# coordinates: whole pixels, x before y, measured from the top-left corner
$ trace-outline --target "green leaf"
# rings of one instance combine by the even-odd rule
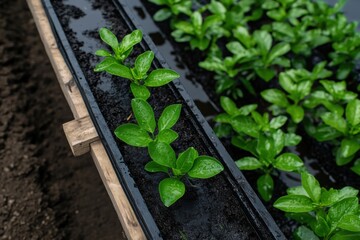
[[[307,193],[310,198],[315,202],[317,203],[320,201],[321,193],[321,188],[319,183],[315,178],[314,176],[306,172],[303,172],[301,175],[301,182],[303,187]]]
[[[161,131],[165,129],[169,129],[175,125],[178,120],[180,116],[182,105],[180,104],[174,104],[167,106],[163,111],[158,121],[158,125],[159,131]]]
[[[360,176],[360,160],[358,159],[357,159],[354,164],[354,165],[351,169],[352,171],[356,173],[356,174]]]
[[[161,131],[160,131],[156,139],[161,142],[163,142],[169,144],[170,144],[178,138],[178,134],[174,131],[170,129],[165,129]]]
[[[253,170],[261,168],[263,165],[259,160],[253,157],[245,157],[240,159],[235,162],[237,166],[240,170]]]
[[[254,32],[253,37],[257,44],[259,48],[262,55],[265,57],[270,50],[272,45],[272,38],[270,34],[266,31],[260,30],[258,30]]]
[[[302,137],[293,133],[286,133],[285,136],[285,144],[283,145],[288,146],[295,146],[299,144],[301,142],[302,138]]]
[[[328,190],[324,189],[325,188],[322,189],[321,198],[321,204],[325,206],[330,206],[346,198],[356,197],[360,191],[348,186],[339,190],[333,189],[332,188]]]
[[[304,110],[301,106],[295,105],[290,105],[292,106],[288,106],[286,110],[287,112],[291,117],[294,122],[295,123],[299,123],[303,120],[304,116]]]
[[[239,26],[233,30],[234,37],[238,39],[242,44],[248,48],[248,49],[252,47],[252,39],[248,31],[245,27]]]
[[[276,74],[275,70],[271,68],[255,68],[256,74],[262,79],[267,82],[271,80]]]
[[[169,69],[157,69],[153,71],[152,71],[146,79],[145,81],[145,85],[151,87],[157,87],[162,86],[170,82],[175,79],[180,77],[180,75],[174,71]]]
[[[95,54],[95,55],[103,57],[110,57],[112,56],[111,53],[106,50],[102,49],[100,49],[96,51]]]
[[[141,79],[145,76],[146,76],[147,71],[149,70],[152,62],[154,58],[154,53],[151,51],[146,51],[138,56],[136,59],[135,64],[135,69],[138,75]]]
[[[134,79],[132,74],[130,68],[129,68],[124,65],[120,64],[116,62],[108,66],[104,69],[107,73],[124,78],[132,80]]]
[[[114,49],[114,51],[116,50],[118,46],[118,42],[117,38],[109,29],[105,28],[100,28],[99,32],[101,40],[103,41]]]
[[[131,83],[130,85],[131,91],[135,98],[137,98],[142,99],[146,101],[150,96],[151,95],[150,92],[146,86],[139,85],[134,83]]]
[[[359,99],[355,99],[351,101],[347,104],[346,111],[346,118],[349,123],[353,126],[358,126],[356,125],[360,124],[360,101]]]
[[[153,15],[153,19],[158,22],[163,21],[169,18],[170,16],[171,18],[172,12],[171,13],[170,9],[167,8],[163,8],[159,10]]]
[[[347,198],[340,201],[335,204],[329,209],[328,214],[329,221],[331,224],[331,228],[334,229],[338,226],[339,223],[341,223],[344,216],[356,213],[358,210],[358,204],[359,206],[358,200],[355,196],[351,198]]]
[[[275,89],[268,89],[261,92],[261,96],[267,101],[281,107],[286,107],[290,104],[289,103],[286,96],[281,90]]]
[[[231,124],[235,131],[236,131],[239,133],[243,132],[244,133],[255,138],[259,137],[258,136],[259,130],[259,126],[253,121],[251,117],[247,116],[237,116],[231,120]]]
[[[269,174],[265,174],[261,176],[260,176],[257,181],[257,188],[260,195],[262,197],[264,201],[270,201],[270,200],[272,197],[274,187],[274,183],[272,178]]]
[[[277,149],[275,148],[274,139],[270,137],[268,137],[263,134],[259,134],[258,139],[258,143],[256,149],[259,154],[260,158],[260,160],[266,161],[269,164],[273,162],[274,158],[276,155],[276,151]]]
[[[303,187],[301,186],[297,186],[295,187],[291,187],[286,190],[287,194],[290,195],[302,195],[308,197],[309,197],[307,193]]]
[[[194,11],[191,17],[192,23],[194,27],[197,31],[200,30],[201,30],[201,28],[203,20],[201,15],[200,12],[196,11],[195,13]]]
[[[175,153],[171,146],[169,144],[162,142],[151,142],[148,147],[148,151],[150,156],[152,160],[161,165],[164,166],[168,167],[173,168],[175,167],[176,157]]]
[[[149,172],[154,173],[161,172],[168,173],[168,168],[159,164],[154,161],[152,161],[148,162],[145,166],[145,170]]]
[[[169,207],[181,198],[185,193],[185,187],[184,183],[177,179],[171,178],[164,178],[159,184],[159,191],[161,200],[166,207]]]
[[[329,239],[332,240],[359,240],[360,238],[360,233],[351,232],[343,230],[341,230],[337,232]]]
[[[276,200],[274,204],[274,207],[279,209],[285,212],[291,212],[296,213],[309,212],[314,210],[315,208],[311,199],[305,196],[301,195],[286,195],[288,196],[283,196]]]
[[[135,45],[138,43],[140,43],[142,39],[142,32],[139,30],[134,30],[134,31],[124,37],[121,42],[119,46],[120,51],[123,53],[130,49]]]
[[[273,129],[278,129],[282,127],[286,122],[287,121],[287,117],[283,116],[277,116],[279,117],[274,117],[270,122],[270,127]]]
[[[346,120],[337,114],[335,113],[329,112],[327,112],[323,114],[322,113],[321,118],[324,122],[326,124],[330,126],[340,132],[345,134],[347,131],[347,125]]]
[[[285,135],[281,129],[278,129],[272,133],[272,137],[274,142],[275,155],[279,154],[283,149],[285,145]]]
[[[268,60],[267,61],[268,63],[272,63],[274,59],[283,55],[290,51],[290,45],[287,43],[282,42],[280,43],[279,43],[272,48],[268,56]]]
[[[137,147],[146,147],[150,144],[149,143],[153,141],[152,139],[146,131],[138,126],[138,125],[130,123],[126,124],[124,124],[116,128],[115,132],[114,132],[117,137],[121,140],[125,142],[126,144]]]
[[[151,133],[154,133],[156,125],[155,116],[154,117],[154,112],[150,104],[144,100],[139,98],[134,98],[136,99],[132,99],[131,104],[134,115],[140,127]]]
[[[218,174],[222,171],[224,170],[224,168],[220,162],[216,159],[212,157],[208,156],[200,156],[195,159],[194,164],[192,168],[188,173],[189,177],[195,178],[206,179],[214,176]]]
[[[112,65],[117,63],[115,58],[111,57],[106,57],[106,58],[95,66],[94,71],[97,72],[105,71],[106,69]]]
[[[180,171],[182,173],[180,174],[185,174],[190,171],[193,166],[195,160],[198,156],[198,152],[192,146],[185,151],[181,153],[180,154],[176,162],[176,169]]]
[[[313,229],[317,236],[324,237],[328,235],[331,231],[331,230],[327,222],[324,218],[319,215],[317,215],[316,218],[316,223],[313,228]]]
[[[221,106],[225,111],[227,113],[230,115],[234,116],[235,115],[238,113],[238,109],[236,105],[230,98],[223,96],[221,96],[220,100],[220,104]]]
[[[360,232],[360,215],[351,214],[343,217],[338,225],[339,228],[350,231],[355,232]]]
[[[276,158],[274,163],[274,167],[280,170],[287,171],[295,171],[304,166],[304,164],[302,160],[296,155],[292,153],[285,153]]]
[[[339,155],[340,153],[341,158],[348,158],[356,154],[360,149],[360,145],[357,140],[344,138],[341,142],[340,148],[338,149]],[[339,165],[343,165],[347,163],[338,163]]]
[[[295,230],[294,235],[294,239],[297,240],[320,240],[315,234],[313,231],[308,228],[304,226],[301,226]]]

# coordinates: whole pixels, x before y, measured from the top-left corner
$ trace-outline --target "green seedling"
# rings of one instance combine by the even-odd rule
[[[273,112],[274,116],[285,112],[289,114],[291,118],[294,123],[299,123],[303,120],[305,113],[303,106],[302,106],[305,99],[311,93],[313,84],[316,80],[326,78],[332,75],[332,73],[324,68],[327,62],[321,62],[315,66],[312,72],[310,72],[304,69],[292,69],[287,71],[280,74],[279,81],[280,86],[286,91],[286,93],[279,89],[268,89],[263,91],[261,95],[264,99],[273,105],[269,107]]]
[[[100,66],[112,61],[117,62],[122,64],[125,60],[131,53],[135,45],[141,42],[142,38],[142,33],[140,30],[136,30],[129,34],[124,37],[120,43],[116,36],[109,29],[105,28],[101,28],[99,31],[100,39],[112,48],[112,52],[102,49],[97,50],[95,53],[98,56],[105,57],[103,64],[99,64]]]
[[[336,163],[341,166],[347,164],[355,158],[356,154],[360,149],[360,99],[352,99],[346,106],[345,112],[345,116],[342,114],[338,114],[338,112],[326,112],[321,115],[321,119],[323,122],[318,127],[313,126],[307,128],[307,132],[313,137],[320,141],[328,141],[338,139],[342,140],[341,141],[336,149]],[[339,112],[344,112],[343,110]]]
[[[149,0],[149,2],[151,2],[155,4],[160,6],[164,6],[164,8],[162,8],[155,13],[153,17],[155,21],[163,21],[170,18],[171,17],[176,17],[181,14],[184,14],[190,16],[192,12],[191,7],[192,9],[192,1],[190,0]]]
[[[171,129],[178,121],[181,111],[181,104],[174,104],[166,107],[160,116],[157,123],[151,105],[144,100],[139,98],[134,98],[131,103],[133,113],[138,124],[131,123],[127,123],[120,126],[115,130],[115,135],[121,140],[130,146],[141,147],[147,147],[150,156],[152,160],[145,165],[145,170],[149,172],[162,172],[166,173],[170,176],[162,180],[159,185],[159,191],[161,200],[165,206],[169,207],[184,195],[185,191],[185,184],[180,180],[186,176],[192,178],[206,179],[215,176],[223,170],[222,164],[214,158],[209,156],[198,156],[198,152],[194,148],[190,147],[176,158],[176,154],[170,144],[178,138],[178,134]]]
[[[192,49],[196,49],[197,48],[203,51],[209,47],[210,43],[223,36],[229,34],[221,26],[222,22],[221,18],[217,15],[212,15],[208,16],[203,19],[202,14],[198,11],[194,11],[190,17],[190,21],[177,21],[173,24],[175,30],[171,34],[177,42],[189,42]]]
[[[154,53],[151,51],[147,51],[137,56],[133,67],[129,67],[112,55],[113,56],[107,56],[103,61],[96,65],[94,72],[100,72],[104,71],[110,74],[131,80],[131,91],[136,98],[141,98],[146,100],[151,96],[148,87],[157,87],[165,85],[175,79],[179,78],[179,74],[172,70],[159,68],[149,72],[152,63],[154,58]],[[133,46],[142,40],[137,36],[141,36],[141,31],[136,30],[130,34],[125,36],[118,48],[123,50],[123,45],[127,46],[125,54],[120,56],[127,57],[131,51]],[[111,38],[115,37],[109,30],[102,28],[100,31],[100,35],[104,42],[109,43]]]
[[[197,151],[192,146],[185,151],[179,154],[177,158],[175,152],[169,144],[157,141],[156,141],[149,144],[148,150],[152,161],[146,164],[145,170],[149,172],[164,172],[169,176],[159,182],[159,191],[161,200],[166,207],[169,207],[182,197],[185,193],[186,186],[181,180],[186,177],[193,179],[205,179],[210,178],[222,172],[224,168],[220,162],[214,158],[209,156],[199,156]]]
[[[353,92],[346,90],[346,81],[338,82],[326,80],[320,80],[320,83],[323,87],[311,93],[308,99],[305,100],[303,106],[307,108],[312,109],[316,108],[319,106],[324,106],[328,110],[339,115],[343,114],[344,110],[342,106],[347,104],[348,102],[357,98],[357,94]]]
[[[144,100],[140,98],[132,99],[131,104],[133,113],[138,124],[131,123],[127,123],[120,126],[115,130],[115,134],[119,139],[123,141],[129,145],[137,147],[148,147],[150,143],[155,141],[170,144],[178,138],[178,134],[171,129],[176,123],[180,117],[181,109],[181,104],[175,104],[165,107],[157,122],[155,118],[153,109],[149,103]]]
[[[359,191],[351,187],[345,187],[339,190],[322,188],[314,176],[304,171],[301,175],[301,186],[290,188],[287,191],[288,195],[281,197],[274,202],[274,207],[286,212],[287,216],[302,224],[294,233],[294,238],[301,240],[310,240],[308,239],[318,240],[322,239],[327,240],[343,240],[360,239],[360,214],[359,201],[357,196]]]
[[[221,97],[221,104],[225,112],[217,116],[214,120],[226,126],[231,126],[230,131],[236,132],[236,135],[232,137],[231,143],[237,147],[251,153],[253,157],[245,157],[235,161],[240,170],[259,170],[264,173],[258,178],[257,185],[258,192],[265,201],[269,201],[271,199],[274,187],[274,182],[271,175],[274,169],[285,171],[298,171],[302,169],[304,165],[301,159],[293,153],[282,153],[285,146],[296,146],[302,138],[292,133],[284,133],[280,128],[286,123],[287,118],[283,116],[274,117],[270,122],[268,114],[261,115],[255,111],[257,105],[248,105],[238,108],[232,100],[226,97]],[[223,127],[217,129],[217,133],[226,134],[230,134],[228,128]]]

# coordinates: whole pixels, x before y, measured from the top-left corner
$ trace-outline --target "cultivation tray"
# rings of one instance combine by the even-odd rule
[[[153,216],[155,211],[159,216],[159,211],[165,215],[178,217],[175,221],[178,225],[172,227],[188,230],[189,224],[183,222],[187,218],[196,217],[186,215],[197,210],[191,208],[192,203],[197,204],[206,197],[214,200],[215,196],[224,197],[229,196],[229,204],[226,209],[227,215],[240,220],[243,228],[243,236],[228,236],[223,233],[222,239],[237,239],[256,236],[261,239],[285,239],[282,233],[229,155],[182,86],[180,80],[176,80],[167,87],[155,92],[154,96],[160,99],[167,94],[176,102],[183,103],[184,117],[181,123],[189,127],[199,139],[195,139],[190,136],[184,139],[198,143],[203,152],[214,156],[221,160],[225,166],[225,172],[202,186],[209,189],[210,183],[222,184],[228,188],[224,189],[214,189],[213,192],[202,195],[197,195],[201,190],[193,189],[183,202],[184,207],[180,203],[168,210],[163,207],[156,207],[154,202],[146,203],[142,194],[145,188],[129,168],[139,166],[123,157],[128,155],[133,150],[116,141],[112,133],[114,126],[108,121],[120,118],[116,108],[121,108],[123,112],[129,112],[129,107],[121,104],[130,103],[129,93],[120,88],[127,85],[102,74],[100,82],[89,84],[87,77],[91,74],[96,75],[92,71],[92,67],[85,70],[80,61],[88,60],[93,65],[96,59],[89,57],[90,52],[94,52],[101,42],[94,37],[98,27],[110,25],[102,16],[93,12],[92,6],[88,7],[89,1],[70,1],[74,6],[78,5],[86,16],[88,21],[73,23],[70,29],[64,30],[65,25],[68,29],[70,24],[66,25],[63,17],[60,21],[54,9],[53,2],[49,0],[27,0],[64,94],[73,112],[75,120],[63,126],[70,144],[75,155],[82,154],[90,150],[101,177],[113,203],[125,231],[129,239],[161,239],[164,233],[160,229],[164,226],[159,226]],[[100,5],[95,9],[111,15],[110,19],[115,19],[122,22],[126,32],[139,28],[130,10],[119,1],[108,1],[102,0],[108,4]],[[156,56],[154,67],[167,67],[166,60],[162,58],[149,37],[145,35],[141,46],[142,50],[148,49],[153,50]],[[114,101],[106,112],[102,112],[99,106],[104,103],[98,101],[102,92],[110,94]],[[148,188],[156,191],[155,177],[149,177],[145,180],[151,181]],[[82,39],[86,36],[80,47],[73,44],[74,39]],[[89,54],[80,59],[77,53],[85,49]],[[214,201],[206,206],[210,208],[220,203]],[[200,226],[203,220],[193,222]],[[101,88],[94,91],[93,84]],[[120,119],[125,119],[129,116],[121,115]],[[208,217],[222,217],[220,216],[205,216]],[[239,211],[243,215],[236,215]],[[62,17],[69,15],[63,13]],[[108,80],[112,85],[106,84]],[[78,17],[83,17],[81,12]],[[210,230],[205,228],[200,230]]]

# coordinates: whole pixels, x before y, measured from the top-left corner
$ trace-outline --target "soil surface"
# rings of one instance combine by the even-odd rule
[[[72,115],[63,96],[43,47],[31,15],[24,0],[2,0],[0,4],[0,134],[0,239],[123,239],[123,233],[116,214],[91,158],[88,154],[79,158],[73,157],[69,148],[62,129],[62,124],[73,119]]]
[[[170,208],[163,207],[158,192],[158,182],[167,176],[163,174],[149,174],[143,168],[150,159],[145,149],[141,149],[129,146],[118,140],[117,144],[134,180],[142,195],[159,228],[164,239],[256,239],[256,235],[245,216],[240,207],[239,201],[226,178],[225,173],[208,180],[185,181],[187,188],[185,196]],[[97,32],[99,28],[105,26],[111,28],[119,39],[123,38],[130,31],[118,14],[113,4],[108,0],[94,1],[96,0],[58,1],[53,0],[54,9],[65,31],[71,46],[86,78],[109,128],[113,132],[118,125],[135,120],[131,116],[130,101],[132,97],[129,92],[129,81],[118,77],[110,77],[108,73],[94,74],[93,69],[95,65],[100,59],[93,54],[97,48],[103,47]],[[177,153],[185,150],[191,146],[195,146],[201,155],[214,155],[213,150],[207,149],[204,134],[194,127],[193,118],[190,114],[189,109],[185,108],[185,101],[179,98],[179,93],[173,93],[168,86],[152,89],[152,95],[148,102],[154,107],[156,119],[168,104],[183,103],[183,113],[179,121],[173,129],[181,136],[172,146]],[[134,62],[136,56],[144,50],[137,47],[127,61]]]

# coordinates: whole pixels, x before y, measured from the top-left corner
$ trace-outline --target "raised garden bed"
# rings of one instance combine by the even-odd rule
[[[210,128],[185,91],[179,81],[152,91],[151,104],[155,104],[155,115],[158,116],[162,108],[169,103],[183,103],[183,113],[178,124],[174,129],[180,133],[186,133],[175,144],[175,150],[182,150],[191,145],[197,147],[200,153],[214,156],[221,160],[225,167],[224,173],[208,181],[194,181],[195,187],[190,187],[184,199],[167,209],[160,202],[156,187],[160,179],[145,172],[143,167],[149,160],[145,152],[125,145],[119,141],[115,141],[112,131],[120,124],[126,122],[131,113],[130,103],[129,83],[123,79],[109,77],[105,74],[94,74],[93,68],[99,59],[93,55],[94,51],[101,46],[97,31],[101,27],[106,26],[111,27],[120,38],[130,31],[134,26],[129,17],[120,5],[115,5],[110,1],[74,1],[70,3],[59,1],[44,1],[60,45],[87,104],[91,116],[116,170],[147,236],[151,239],[157,239],[163,237],[167,239],[180,239],[184,237],[191,239],[215,239],[219,238],[232,239],[252,239],[257,237],[264,238],[281,239],[283,236],[241,173],[236,168],[234,163],[212,132]],[[158,53],[149,39],[145,39],[140,48],[134,48],[136,53],[149,48]],[[155,61],[154,67],[166,66],[165,61],[157,54],[159,60]]]
[[[170,29],[166,23],[155,24],[149,17],[149,13],[154,14],[157,8],[145,1],[131,1],[127,3],[115,1],[49,1],[44,2],[66,58],[86,101],[92,118],[120,179],[124,185],[130,200],[148,238],[180,239],[184,237],[191,239],[240,239],[263,238],[283,239],[283,235],[230,157],[188,95],[178,80],[169,85],[153,90],[149,103],[155,107],[155,116],[158,117],[165,106],[176,103],[183,104],[183,112],[178,125],[174,129],[182,136],[174,144],[175,151],[183,150],[190,146],[196,146],[201,154],[206,154],[220,159],[225,165],[225,173],[207,181],[194,181],[196,187],[189,187],[184,198],[173,206],[167,209],[160,203],[157,188],[161,176],[147,174],[142,168],[149,159],[145,151],[136,149],[114,139],[113,130],[120,124],[135,121],[131,116],[129,85],[128,81],[104,74],[94,74],[93,69],[99,59],[92,54],[102,46],[97,32],[100,27],[110,27],[120,39],[132,30],[139,28],[147,34],[140,47],[135,48],[134,55],[149,49],[154,50],[156,57],[153,68],[166,67],[169,61],[170,67],[186,77],[180,79],[194,99],[196,104],[209,121],[219,111],[218,96],[213,92],[212,74],[198,68],[198,62],[204,59],[203,53],[198,51],[189,51],[185,44],[175,43],[170,36]],[[340,168],[327,159],[332,158],[330,145],[319,143],[306,135],[304,130],[300,129],[303,140],[301,144],[290,150],[300,155],[311,173],[315,174],[325,188],[333,187],[338,188],[348,185],[360,189],[356,175],[344,167]],[[285,195],[286,187],[297,186],[300,181],[298,175],[283,172],[277,180],[273,200]],[[273,201],[266,205],[285,235],[290,236],[296,225],[292,222],[285,219],[282,212],[271,208]],[[229,142],[225,139],[225,145],[235,159],[244,156],[244,152],[231,147]],[[245,175],[254,187],[258,174],[248,171]],[[255,88],[259,91],[265,89],[266,85],[261,84]],[[250,96],[244,103],[249,103],[254,99]],[[155,42],[156,48],[150,38]]]

